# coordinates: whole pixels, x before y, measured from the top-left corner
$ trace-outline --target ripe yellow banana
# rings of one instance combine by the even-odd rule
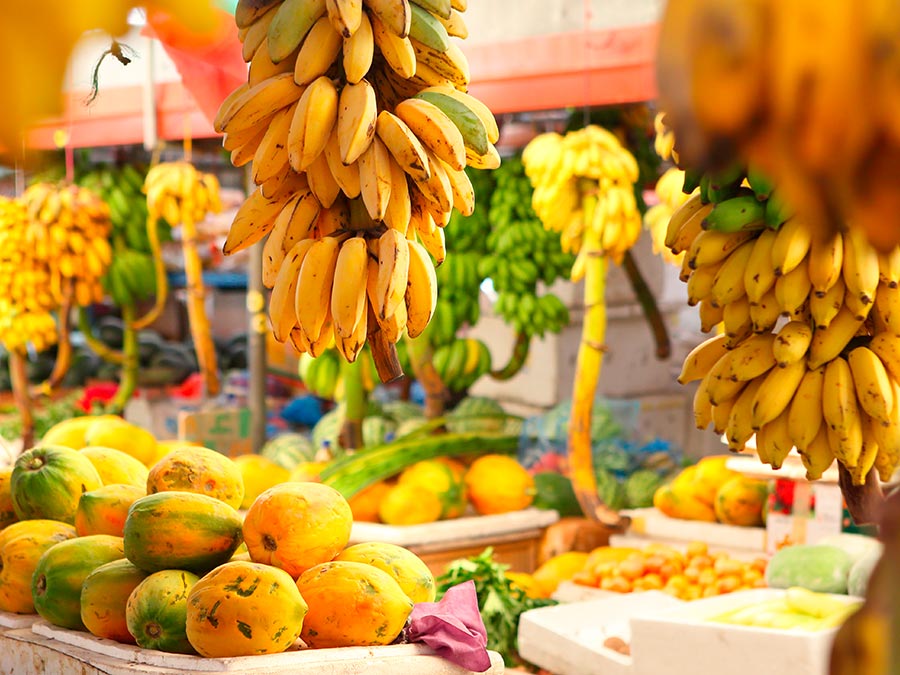
[[[856,467],[862,448],[862,431],[860,415],[850,367],[846,360],[839,356],[826,364],[823,385],[823,411],[824,421],[829,432],[829,443],[836,458],[848,468]]]
[[[848,472],[854,485],[859,486],[865,485],[867,476],[874,466],[879,452],[879,447],[874,434],[874,425],[880,423],[864,414],[861,415],[862,437],[862,447],[857,461],[856,466],[849,468]]]
[[[874,300],[879,281],[879,263],[877,251],[869,244],[863,231],[857,228],[850,228],[844,235],[844,252],[842,274],[848,293],[852,293],[864,304],[871,304]]]
[[[754,233],[741,231],[734,233],[728,233],[711,230],[706,230],[697,235],[687,252],[688,264],[691,269],[720,262],[729,256],[742,244],[752,238]]]
[[[725,430],[725,434],[729,447],[732,451],[739,452],[743,450],[747,441],[754,435],[754,429],[752,425],[752,406],[758,391],[765,379],[760,377],[748,383],[737,397],[731,410]]]
[[[754,247],[754,241],[747,241],[734,250],[725,260],[716,275],[710,293],[713,301],[720,306],[724,307],[745,295],[744,273]]]
[[[345,360],[351,363],[355,362],[358,356],[365,344],[368,334],[368,303],[365,291],[364,283],[361,289],[361,304],[363,309],[360,319],[351,335],[347,337],[342,337],[336,334],[334,337],[335,345]],[[363,273],[365,276],[365,267],[363,267]]]
[[[238,210],[227,235],[223,249],[224,255],[229,255],[249,247],[259,241],[271,231],[274,226],[275,220],[289,199],[287,195],[271,199],[265,198],[258,187],[245,201]]]
[[[235,22],[240,31],[245,31],[255,23],[269,11],[275,4],[280,4],[280,0],[240,0],[236,3],[235,14]]]
[[[776,363],[780,367],[784,367],[805,357],[813,337],[813,329],[807,322],[797,321],[791,321],[786,324],[778,331],[777,336],[773,344],[773,351]]]
[[[667,248],[673,248],[680,231],[692,217],[703,209],[705,214],[701,216],[697,226],[695,234],[699,234],[702,229],[699,225],[704,217],[713,209],[711,204],[704,205],[699,192],[696,192],[678,207],[674,211],[671,216],[668,223],[664,243]]]
[[[357,164],[347,165],[342,162],[338,126],[336,125],[324,149],[323,153],[326,159],[328,168],[344,194],[350,199],[354,199],[361,194],[361,186],[359,170]]]
[[[320,156],[333,132],[338,118],[338,94],[334,84],[330,78],[323,76],[313,81],[307,88],[297,105],[290,123],[286,147],[291,166],[297,172],[305,171]]]
[[[885,424],[872,420],[871,430],[879,447],[879,451],[875,461],[875,466],[883,482],[890,481],[900,461],[900,421],[896,416],[890,423]],[[900,400],[900,388],[892,381],[894,400]]]
[[[362,8],[362,0],[326,0],[326,10],[334,30],[345,39],[351,39],[358,31],[363,23],[367,21],[367,17]]]
[[[346,165],[352,165],[369,146],[374,135],[378,114],[375,90],[367,80],[363,79],[359,83],[345,85],[339,96],[337,126],[341,161]]]
[[[769,371],[754,400],[752,407],[752,424],[754,429],[758,429],[780,415],[789,405],[806,371],[806,362],[804,358],[783,368],[774,368]]]
[[[419,192],[429,203],[425,205],[435,216],[435,220],[440,220],[444,225],[444,218],[438,218],[438,214],[451,212],[453,204],[453,197],[452,186],[441,161],[428,147],[424,147],[425,153],[428,160],[429,172],[429,178],[424,181],[415,181]]]
[[[888,251],[878,253],[879,265],[879,278],[881,283],[892,289],[896,289],[900,284],[900,247],[894,247]]]
[[[273,227],[266,240],[263,250],[262,276],[263,284],[266,288],[272,288],[274,284],[287,252],[284,246],[284,237],[291,219],[292,212],[300,198],[299,193],[290,199],[276,218]]]
[[[811,242],[808,261],[808,273],[815,294],[821,297],[840,279],[843,261],[843,236],[839,231],[829,236],[819,233],[814,234]]]
[[[711,412],[713,428],[714,433],[721,435],[726,434],[731,413],[736,403],[740,396],[725,401],[716,406],[711,406]]]
[[[467,93],[460,90],[454,86],[449,84],[440,84],[425,88],[423,92],[432,92],[442,93],[455,99],[464,105],[478,117],[485,129],[488,143],[496,144],[499,139],[499,128],[492,112],[483,102]]]
[[[722,324],[727,338],[726,345],[730,349],[735,347],[752,334],[752,319],[750,313],[751,307],[749,301],[745,295],[737,300],[728,304],[724,307]]]
[[[822,402],[823,398],[824,368],[819,368],[814,370],[808,370],[804,375],[794,395],[789,407],[788,428],[792,443],[799,449],[805,449],[813,443],[819,431],[823,421]]]
[[[397,105],[394,112],[412,131],[426,148],[458,172],[466,167],[466,150],[462,134],[452,120],[437,106],[425,100],[417,98],[409,98]]]
[[[296,104],[278,112],[273,118],[267,130],[254,155],[252,169],[254,183],[260,185],[277,175],[286,171],[288,167],[288,154],[286,140]]]
[[[453,200],[453,207],[457,210],[464,216],[469,216],[474,213],[475,205],[475,194],[474,189],[467,173],[463,170],[458,171],[449,166],[443,166],[447,175],[451,188]]]
[[[729,365],[722,374],[724,378],[735,381],[750,381],[760,377],[773,368],[776,364],[773,348],[776,336],[770,333],[754,334],[730,351]]]
[[[730,367],[731,353],[727,353],[715,363],[710,371],[710,376],[706,382],[707,394],[712,405],[716,406],[736,397],[742,391],[747,382],[733,380],[725,375]]]
[[[402,336],[405,329],[407,316],[405,302],[401,302],[393,314],[385,319],[380,319],[374,309],[378,296],[377,285],[379,266],[377,260],[370,255],[368,263],[367,286],[367,293],[369,304],[373,309],[372,313],[387,340],[392,343],[397,343]]]
[[[699,302],[699,314],[702,332],[710,332],[716,326],[723,321],[724,316],[724,312],[723,308],[713,305],[710,299]]]
[[[709,399],[708,392],[708,387],[711,370],[706,373],[694,394],[692,405],[695,426],[701,430],[705,430],[709,425],[712,420],[713,407]]]
[[[360,321],[364,321],[367,308],[366,303],[366,283],[368,256],[368,249],[365,239],[360,235],[347,240],[341,245],[337,258],[331,300],[331,311],[337,343],[342,341],[338,338],[350,339],[356,331]]]
[[[232,133],[258,125],[271,118],[275,113],[299,100],[304,90],[294,82],[293,73],[281,73],[265,80],[257,85],[249,88],[236,98],[222,114],[220,133]]]
[[[444,229],[435,225],[434,221],[429,214],[425,213],[422,218],[415,218],[413,221],[416,227],[416,233],[418,240],[432,257],[436,267],[441,265],[445,259],[446,255],[446,243]]]
[[[403,235],[407,234],[411,213],[411,200],[408,183],[407,175],[396,161],[391,157],[390,165],[392,185],[388,205],[384,217],[384,222],[390,227],[397,230]]]
[[[390,112],[383,110],[378,115],[376,126],[376,132],[401,168],[416,181],[427,181],[430,177],[429,161],[424,148],[419,140],[404,122]]]
[[[296,288],[295,307],[297,322],[311,345],[319,340],[323,333],[323,328],[326,322],[326,315],[330,315],[330,303],[337,259],[341,240],[337,237],[326,237],[314,241],[306,255],[300,270]]]
[[[811,481],[820,479],[824,473],[834,463],[834,455],[829,444],[826,428],[822,425],[813,439],[806,446],[802,448],[798,446],[798,450],[803,464],[807,471],[806,478]]]
[[[838,278],[823,296],[815,293],[809,298],[809,308],[813,322],[815,329],[822,329],[827,328],[843,306],[846,293],[845,294],[846,287],[842,278]]]
[[[767,459],[767,463],[771,465],[773,469],[780,469],[784,461],[793,447],[788,431],[788,410],[785,410],[774,419],[763,426],[757,433],[757,449],[762,451]]]
[[[457,88],[463,91],[467,90],[471,79],[468,61],[458,45],[451,43],[448,49],[443,52],[431,48],[414,39],[410,39],[416,56],[417,70],[416,75],[419,75],[419,64],[431,69],[444,78]]]
[[[771,253],[771,264],[777,276],[786,275],[792,271],[802,263],[809,252],[812,241],[812,230],[808,224],[798,218],[791,218],[778,229]]]
[[[847,307],[842,307],[834,318],[826,328],[816,329],[811,342],[809,352],[809,367],[813,369],[817,368],[837,357],[856,334],[862,324]]]
[[[706,340],[692,349],[684,359],[681,372],[676,380],[683,385],[694,381],[703,379],[716,362],[728,352],[725,346],[726,335],[720,334]]]
[[[378,239],[378,260],[379,266],[376,295],[376,299],[372,306],[377,317],[383,320],[393,314],[399,305],[403,303],[408,287],[412,282],[409,278],[412,256],[412,247],[404,235],[397,230],[390,228]]]
[[[433,314],[437,299],[437,285],[435,271],[427,252],[418,242],[409,241],[409,278],[405,297],[407,312],[407,332],[410,337],[414,338],[421,334],[429,322]]]
[[[253,127],[257,134],[242,145],[236,147],[231,151],[230,160],[233,166],[237,167],[241,167],[253,161],[256,153],[265,136],[269,120],[267,120],[266,125]],[[148,202],[152,200],[152,192],[148,192]]]
[[[306,169],[306,174],[310,188],[324,208],[329,208],[334,204],[341,190],[341,186],[336,181],[334,176],[331,171],[323,150],[312,162]]]
[[[314,242],[308,239],[298,242],[287,254],[279,269],[273,284],[269,305],[269,314],[275,339],[283,343],[289,336],[292,330],[297,324],[297,320],[294,305],[299,273],[303,262]]]
[[[317,237],[323,237],[335,234],[339,235],[347,232],[350,228],[350,209],[346,199],[340,197],[330,208],[321,210],[315,226],[315,233]]]
[[[466,165],[476,169],[493,170],[499,167],[501,163],[501,159],[498,151],[493,144],[489,144],[486,153],[480,155],[471,150],[468,146],[466,149]]]
[[[896,335],[900,335],[900,288],[896,287],[892,287],[882,282],[880,283],[875,296],[874,309],[885,329]]]
[[[848,354],[847,360],[850,368],[859,406],[870,416],[882,423],[889,423],[896,417],[895,408],[896,403],[893,398],[893,387],[885,366],[876,354],[866,347],[862,346],[854,349]]]
[[[266,43],[266,39],[270,24],[275,15],[276,7],[272,7],[250,25],[242,41],[242,57],[245,62],[251,61],[255,53],[260,47],[264,47],[268,52],[268,47]]]
[[[407,79],[413,77],[416,73],[418,65],[415,51],[408,37],[401,37],[392,32],[377,16],[370,15],[374,42],[387,64],[400,78]]]
[[[345,36],[343,45],[342,58],[342,63],[346,80],[352,84],[357,83],[365,77],[372,65],[375,45],[373,29],[367,13],[362,12],[358,27],[349,38]],[[329,0],[330,3],[337,0]]]
[[[265,286],[267,280],[272,280],[279,268],[286,252],[291,250],[296,243],[312,236],[321,208],[317,200],[310,190],[306,188],[298,191],[285,206],[278,216],[266,242],[263,252],[263,278]]]
[[[900,337],[887,333],[881,333],[874,336],[869,343],[868,348],[874,352],[882,362],[890,375],[893,381],[900,381]]]
[[[726,261],[717,264],[702,266],[694,270],[689,270],[690,275],[687,281],[688,304],[693,307],[703,300],[708,300],[713,301],[711,294],[713,284],[719,271]]]
[[[341,50],[343,43],[343,37],[334,30],[328,16],[323,15],[314,24],[305,38],[295,61],[294,80],[299,85],[307,85],[328,72]]]
[[[295,67],[296,60],[299,50],[280,63],[276,64],[272,62],[269,53],[267,44],[263,43],[257,49],[250,61],[250,66],[248,76],[248,82],[251,87],[256,85],[271,77],[279,74],[293,72]]]
[[[371,218],[376,221],[383,220],[387,211],[392,189],[391,156],[384,144],[376,137],[358,160],[362,199]]]
[[[449,18],[437,17],[447,31],[449,36],[464,39],[468,37],[468,29],[462,14],[453,10]]]
[[[409,33],[411,21],[411,12],[408,0],[362,0],[371,12],[392,34],[404,39]]]
[[[848,290],[845,294],[844,299],[844,305],[853,315],[859,321],[864,321],[869,315],[874,306],[874,303],[865,303],[861,300],[859,295],[852,293]]]
[[[776,278],[771,262],[773,246],[778,233],[774,230],[766,229],[754,240],[752,252],[744,272],[744,281],[745,291],[752,304],[759,303],[762,299],[774,286]]]
[[[774,286],[777,303],[783,314],[790,316],[794,315],[806,305],[811,290],[811,286],[806,265],[798,265],[790,271],[779,276]]]

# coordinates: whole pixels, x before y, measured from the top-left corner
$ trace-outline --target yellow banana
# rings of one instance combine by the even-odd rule
[[[730,367],[731,353],[727,353],[715,363],[710,371],[710,376],[707,382],[706,388],[710,403],[714,406],[721,405],[725,402],[737,396],[743,389],[747,382],[737,381],[725,376]]]
[[[694,240],[687,252],[688,264],[691,269],[695,269],[700,266],[714,264],[723,260],[729,256],[742,244],[753,237],[754,233],[741,231],[734,233],[728,233],[711,230],[707,230],[700,233]]]
[[[890,375],[893,381],[900,381],[900,337],[894,335],[889,333],[881,333],[874,336],[868,344],[868,348],[874,352],[882,362]]]
[[[316,224],[321,207],[312,192],[308,188],[299,190],[287,203],[278,216],[266,242],[263,252],[263,275],[264,285],[271,287],[266,281],[274,282],[273,277],[277,273],[286,252],[291,250],[295,244],[304,239],[310,238],[313,233],[313,229]]]
[[[334,338],[336,347],[343,357],[350,363],[355,362],[366,341],[368,333],[368,305],[364,283],[361,289],[361,300],[362,310],[360,318],[353,333],[347,337],[342,337],[336,334]],[[365,267],[363,267],[363,273],[365,276]]]
[[[343,43],[342,36],[334,30],[328,16],[321,16],[313,25],[306,36],[296,58],[294,72],[294,80],[299,85],[307,85],[328,72],[341,50]]]
[[[405,298],[407,311],[407,320],[406,329],[410,338],[414,338],[421,334],[427,326],[433,314],[437,299],[437,284],[435,271],[427,252],[418,242],[409,241],[409,272]]]
[[[299,274],[303,262],[313,244],[313,240],[304,240],[297,243],[286,255],[273,283],[269,306],[269,313],[275,339],[282,343],[286,340],[297,323],[294,303]]]
[[[711,291],[717,275],[721,267],[728,261],[724,261],[717,264],[702,266],[690,271],[690,275],[687,281],[688,304],[691,306],[697,305],[700,301],[708,299],[712,302]]]
[[[771,264],[775,272],[776,276],[787,275],[802,263],[810,249],[812,241],[812,228],[799,218],[792,217],[777,230],[777,235],[771,251]]]
[[[878,288],[875,297],[874,308],[885,329],[896,335],[900,335],[900,288],[881,283]]]
[[[900,247],[894,247],[888,251],[878,253],[879,265],[879,278],[881,283],[892,289],[896,289],[900,284]]]
[[[725,346],[726,335],[720,334],[706,340],[692,349],[684,359],[681,372],[676,380],[683,385],[694,381],[703,379],[716,362],[728,352]]]
[[[404,300],[408,285],[412,283],[409,277],[412,258],[412,246],[405,236],[397,230],[390,228],[378,240],[378,261],[379,265],[376,300],[373,304],[373,309],[377,317],[381,319],[392,315]]]
[[[826,364],[823,385],[823,413],[824,421],[829,432],[829,443],[836,458],[848,468],[856,466],[862,447],[862,432],[860,415],[850,367],[846,360],[839,356]]]
[[[375,45],[372,25],[366,12],[361,12],[361,18],[357,29],[348,37],[344,37],[342,56],[342,63],[346,80],[352,84],[357,83],[365,77],[372,65]],[[337,0],[329,0],[330,4]]]
[[[334,203],[341,191],[341,187],[337,182],[331,171],[324,152],[321,152],[306,169],[306,174],[310,188],[324,208],[330,208]]]
[[[777,336],[773,344],[773,351],[776,363],[780,367],[784,367],[804,357],[809,349],[813,334],[813,329],[807,322],[791,321],[786,324],[778,331]]]
[[[336,125],[323,151],[329,169],[335,180],[340,187],[342,192],[350,199],[354,199],[361,194],[361,186],[359,169],[356,164],[347,165],[342,162],[338,126]]]
[[[291,219],[292,212],[300,198],[300,195],[295,195],[286,204],[275,220],[273,227],[266,240],[263,250],[262,277],[263,285],[267,288],[272,288],[274,284],[287,252],[284,247],[284,237]]]
[[[438,21],[445,27],[449,36],[464,39],[468,38],[468,29],[462,14],[452,10],[450,18],[445,18],[437,16]]]
[[[438,213],[447,213],[451,211],[453,206],[453,197],[452,186],[445,170],[443,163],[428,147],[424,147],[425,152],[429,165],[429,178],[424,181],[416,181],[418,191],[432,204],[426,205],[435,216],[435,220],[441,220],[445,224],[444,219],[438,217]]]
[[[353,164],[370,144],[375,133],[376,121],[378,115],[375,89],[364,79],[355,84],[346,84],[341,91],[339,99],[337,125],[341,161],[346,165]]]
[[[418,65],[415,51],[408,37],[401,37],[392,32],[377,16],[370,16],[374,42],[389,67],[399,76],[404,79],[412,78],[416,73]]]
[[[398,342],[405,329],[407,316],[405,302],[401,302],[393,314],[385,319],[380,319],[374,309],[378,297],[377,286],[379,267],[377,260],[370,256],[368,263],[367,286],[367,294],[370,305],[373,309],[373,314],[386,339],[392,343]]]
[[[345,39],[352,38],[368,19],[362,8],[362,0],[326,0],[326,10],[334,30]]]
[[[467,90],[471,79],[468,61],[464,54],[457,44],[451,43],[448,49],[443,52],[430,48],[414,39],[410,39],[416,57],[417,67],[416,75],[418,75],[419,63],[431,69],[461,90]]]
[[[848,290],[845,294],[844,299],[844,307],[848,309],[858,321],[864,321],[869,315],[874,306],[874,303],[865,303],[861,300],[859,295],[852,293]]]
[[[693,194],[672,213],[668,223],[664,242],[666,247],[673,248],[681,230],[698,212],[703,212],[697,224],[695,234],[699,234],[702,229],[700,226],[704,217],[713,209],[711,204],[704,205],[699,192]]]
[[[857,319],[849,309],[842,307],[834,318],[826,328],[815,329],[809,351],[809,367],[813,369],[817,368],[837,357],[856,334],[863,322]]]
[[[823,296],[815,293],[809,298],[809,309],[813,320],[813,324],[816,329],[822,329],[827,328],[843,306],[846,295],[845,291],[846,287],[842,278],[838,278]]]
[[[376,221],[383,220],[387,211],[392,189],[391,156],[384,144],[376,137],[358,160],[360,177],[361,193],[362,199],[371,218]]]
[[[254,183],[260,185],[275,176],[287,170],[288,160],[288,154],[285,140],[291,125],[291,120],[296,106],[291,106],[280,111],[274,116],[267,130],[254,155],[252,169]]]
[[[808,274],[815,294],[821,297],[840,279],[843,260],[843,236],[839,231],[828,236],[820,233],[814,233],[810,246],[808,262]]]
[[[788,410],[785,410],[774,419],[765,424],[757,433],[757,448],[767,457],[767,463],[771,465],[773,469],[780,469],[784,461],[793,447],[788,431]]]
[[[371,14],[379,20],[395,36],[405,38],[409,33],[411,21],[411,11],[409,5],[409,0],[362,0],[369,9]]]
[[[444,261],[446,254],[446,245],[444,229],[435,225],[433,220],[430,215],[426,213],[422,218],[417,218],[413,221],[416,226],[416,234],[419,241],[433,258],[435,266],[440,266]]]
[[[802,448],[798,446],[798,451],[802,462],[807,471],[806,478],[811,481],[820,479],[826,470],[830,468],[834,461],[834,455],[829,444],[826,428],[821,425],[815,436],[806,446]]]
[[[230,255],[251,246],[260,240],[272,230],[275,220],[290,197],[281,196],[269,200],[263,196],[258,187],[244,202],[238,210],[230,228],[223,249],[224,255]]]
[[[384,217],[384,222],[390,227],[405,235],[407,232],[411,215],[411,199],[406,174],[397,162],[391,157],[390,161],[391,177],[391,190],[388,205]]]
[[[396,105],[394,112],[410,129],[422,143],[426,147],[452,168],[459,171],[466,167],[466,150],[462,134],[452,120],[437,106],[425,100],[414,98],[409,98]]]
[[[266,44],[267,33],[272,20],[274,18],[277,7],[272,7],[249,26],[242,41],[242,57],[245,62],[249,62],[260,47],[264,47],[268,52],[268,47]]]
[[[774,286],[777,303],[783,314],[794,315],[806,304],[811,290],[811,286],[806,265],[798,265],[790,271],[779,276]]]
[[[376,132],[400,167],[416,181],[427,181],[430,177],[429,161],[424,148],[419,140],[404,122],[390,112],[383,110],[378,115],[376,126]]]
[[[758,302],[751,304],[750,313],[754,332],[763,332],[770,331],[776,324],[780,315],[781,311],[776,299],[774,288],[772,288],[763,295]]]
[[[865,485],[867,476],[874,466],[879,452],[879,447],[874,434],[874,425],[880,423],[864,414],[861,416],[862,438],[862,447],[856,465],[848,469],[853,485],[860,486]]]
[[[866,347],[862,346],[854,349],[848,354],[847,359],[850,368],[859,406],[870,416],[882,423],[889,423],[896,417],[895,408],[896,403],[893,398],[893,388],[887,371],[883,363],[875,353]]]
[[[824,368],[818,368],[814,370],[808,370],[803,376],[790,404],[788,422],[788,429],[792,443],[799,449],[805,449],[813,442],[818,433],[823,421],[823,408],[822,404],[823,396]]]
[[[848,292],[854,295],[864,304],[871,304],[874,300],[879,281],[879,263],[877,251],[869,244],[863,231],[857,228],[850,228],[844,235],[844,252],[842,274]]]
[[[223,114],[220,133],[233,133],[259,124],[272,117],[275,113],[299,100],[304,90],[294,82],[293,73],[282,73],[271,77],[243,92]]]
[[[330,303],[337,259],[340,246],[339,237],[326,237],[314,241],[306,255],[300,270],[296,288],[295,307],[297,322],[310,344],[317,342],[323,334],[323,328],[326,322],[326,315],[330,315]]]
[[[724,310],[720,307],[714,306],[708,298],[699,303],[699,314],[702,332],[710,332],[716,326],[723,321],[724,315]]]
[[[751,381],[763,375],[775,366],[775,358],[773,352],[773,345],[775,341],[775,335],[768,333],[753,335],[730,351],[730,360],[729,367],[722,373],[722,377],[735,381]]]
[[[713,407],[709,399],[708,392],[708,386],[711,370],[706,373],[701,381],[693,397],[692,407],[695,426],[701,430],[705,430],[709,425],[712,420]]]
[[[236,147],[231,151],[230,160],[233,166],[237,167],[241,167],[253,161],[256,153],[266,134],[269,120],[267,120],[266,125],[252,128],[256,130],[256,135],[242,145]],[[148,192],[148,203],[152,202],[152,192]]]
[[[730,349],[735,347],[747,338],[753,333],[752,328],[752,319],[750,315],[751,306],[746,296],[742,296],[741,298],[726,305],[723,311],[723,323],[724,332],[727,337],[726,345]]]
[[[315,233],[317,237],[323,237],[335,234],[341,234],[350,230],[350,212],[349,205],[345,199],[341,198],[334,203],[330,208],[321,210],[315,226]]]
[[[774,286],[776,278],[771,262],[773,246],[778,232],[767,228],[754,240],[753,249],[744,272],[744,281],[745,291],[752,304],[759,303],[762,299]]]
[[[711,414],[714,433],[721,435],[725,434],[727,429],[730,416],[735,405],[740,396],[739,396],[723,402],[716,406],[711,406]]]
[[[888,424],[880,423],[872,419],[871,430],[879,447],[878,455],[876,456],[875,465],[883,482],[889,482],[892,478],[900,460],[900,420],[895,416]],[[894,400],[900,400],[900,389],[894,381],[892,381]]]
[[[498,125],[494,116],[490,109],[483,102],[471,95],[458,89],[454,86],[449,84],[440,84],[425,88],[423,91],[434,91],[438,93],[442,93],[455,99],[464,105],[470,110],[479,118],[485,129],[488,142],[495,144],[498,142],[500,135]]]
[[[477,169],[493,170],[499,167],[501,163],[501,159],[498,150],[493,144],[489,144],[487,152],[480,155],[471,150],[468,146],[466,149],[466,158],[467,166]]]
[[[774,368],[769,371],[756,395],[752,407],[752,424],[754,429],[758,429],[780,415],[789,405],[806,371],[806,362],[804,358],[783,368]]]
[[[306,171],[323,151],[331,136],[338,118],[338,94],[334,84],[330,78],[323,76],[313,81],[308,87],[300,99],[292,116],[287,137],[286,149],[292,168],[298,172]]]
[[[716,276],[711,289],[711,296],[714,302],[723,307],[745,295],[744,273],[754,247],[754,241],[747,241],[734,250],[723,263]]]
[[[257,49],[250,61],[248,77],[248,82],[251,87],[256,85],[271,77],[279,74],[293,72],[295,67],[295,62],[300,49],[283,61],[277,64],[273,62],[270,57],[267,44],[263,43]]]
[[[748,383],[737,397],[730,412],[725,429],[725,434],[729,447],[732,451],[741,452],[754,433],[752,422],[752,405],[758,391],[765,379],[760,377]],[[715,409],[713,415],[715,416]]]
[[[467,173],[463,170],[458,171],[449,166],[443,166],[450,184],[453,198],[453,207],[457,209],[463,216],[469,216],[474,213],[475,205],[475,194],[474,189]]]
[[[365,239],[360,235],[347,240],[341,245],[337,258],[331,297],[331,311],[337,343],[341,343],[338,338],[349,339],[353,336],[361,320],[365,320],[366,306],[366,283],[368,256],[368,249]]]

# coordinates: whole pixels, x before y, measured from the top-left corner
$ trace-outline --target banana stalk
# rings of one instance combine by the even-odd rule
[[[667,359],[671,354],[671,345],[667,329],[653,294],[637,265],[630,249],[623,256],[622,267],[627,276],[649,325],[656,344],[656,357],[661,360]]]
[[[121,307],[124,328],[122,358],[122,369],[118,388],[115,396],[109,403],[108,412],[112,414],[123,414],[126,406],[134,392],[137,385],[138,373],[140,363],[139,358],[139,345],[135,320],[136,308],[132,302]]]
[[[89,348],[103,360],[115,364],[123,364],[125,359],[124,354],[120,351],[112,349],[102,342],[94,335],[92,326],[86,308],[80,306],[78,320],[79,328]]]
[[[142,317],[134,321],[134,328],[139,329],[146,328],[158,318],[165,306],[168,292],[168,280],[162,255],[158,229],[158,221],[159,215],[151,212],[148,216],[147,225],[147,233],[153,259],[156,279],[156,294],[153,307]]]
[[[425,415],[428,420],[443,416],[446,404],[450,397],[449,392],[433,365],[434,348],[426,339],[412,339],[406,338],[409,357],[415,377],[421,384],[425,392]]]
[[[17,350],[11,350],[9,356],[9,367],[14,400],[22,421],[22,432],[23,448],[27,450],[34,445],[34,420],[32,408],[32,401],[29,390],[26,366],[26,360],[23,354]]]
[[[71,341],[71,313],[73,298],[73,288],[71,280],[67,285],[63,301],[58,313],[59,320],[58,325],[58,343],[57,354],[53,369],[47,380],[38,385],[36,393],[48,396],[60,385],[71,364],[73,352]]]
[[[363,423],[367,410],[368,397],[364,383],[362,363],[359,359],[351,363],[341,358],[341,370],[344,386],[345,419],[340,434],[340,444],[343,448],[356,450],[363,447]]]
[[[883,509],[884,497],[876,471],[869,471],[864,485],[855,485],[849,471],[840,461],[838,464],[840,488],[853,521],[856,525],[877,523]]]
[[[205,298],[206,292],[202,277],[202,265],[197,248],[197,231],[193,219],[189,217],[190,209],[184,208],[182,214],[182,242],[187,290],[187,305],[190,327],[205,387],[206,395],[212,397],[218,395],[220,388],[220,382],[217,367],[215,346],[212,339],[208,316],[205,307]]]
[[[518,331],[512,353],[508,362],[503,368],[491,371],[490,374],[493,379],[500,381],[505,381],[513,378],[522,368],[526,362],[529,354],[531,341],[528,335],[523,331]]]

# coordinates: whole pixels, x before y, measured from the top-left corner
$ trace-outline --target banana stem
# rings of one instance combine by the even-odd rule
[[[215,346],[213,341],[208,317],[206,313],[205,302],[206,291],[202,276],[202,265],[197,248],[197,230],[192,218],[186,217],[190,209],[184,208],[182,220],[182,243],[187,289],[187,305],[190,328],[207,396],[212,397],[217,396],[220,390],[220,382],[217,367]]]
[[[517,331],[516,338],[512,353],[508,362],[503,368],[489,372],[493,379],[500,381],[505,381],[510,379],[520,372],[527,360],[530,350],[531,338],[523,331]]]
[[[445,407],[450,395],[449,391],[437,372],[433,364],[434,348],[427,340],[406,338],[408,352],[414,375],[425,391],[425,416],[429,419],[441,417],[444,413]]]
[[[627,250],[623,256],[622,266],[635,293],[644,315],[650,327],[656,346],[656,357],[661,360],[667,359],[671,354],[671,345],[667,329],[653,293],[642,274],[631,251]]]
[[[26,366],[26,360],[23,354],[16,349],[9,352],[9,368],[14,400],[22,421],[22,432],[23,448],[27,450],[34,445],[34,420],[32,408],[32,401],[29,390]]]
[[[73,295],[73,290],[71,280],[67,286],[63,301],[58,313],[59,318],[58,333],[58,343],[57,354],[53,369],[49,377],[36,388],[35,394],[42,394],[48,396],[60,385],[71,364],[73,351],[71,341],[71,314]]]
[[[341,359],[341,369],[344,385],[345,419],[340,434],[340,445],[346,449],[358,449],[363,447],[363,423],[367,410],[367,395],[364,383],[362,364],[359,360],[351,363]]]
[[[134,325],[136,309],[132,302],[121,307],[124,329],[122,357],[122,369],[118,388],[115,397],[109,402],[109,413],[122,415],[136,388],[139,365],[139,346],[137,334],[137,330]]]
[[[861,486],[855,485],[849,472],[842,463],[838,463],[839,475],[839,485],[849,512],[855,524],[859,525],[877,523],[883,507],[884,497],[876,471],[872,470],[868,472],[865,484]]]
[[[80,306],[78,319],[79,329],[84,337],[86,343],[90,349],[102,359],[107,362],[119,365],[124,363],[124,354],[107,346],[98,339],[94,334],[86,308]]]
[[[166,303],[168,292],[168,280],[162,255],[158,229],[158,214],[149,213],[147,223],[148,238],[154,263],[156,282],[156,293],[153,307],[142,317],[134,321],[135,328],[142,329],[153,323],[160,315]]]

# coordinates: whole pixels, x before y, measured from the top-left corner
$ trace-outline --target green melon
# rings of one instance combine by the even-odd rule
[[[316,453],[316,448],[308,437],[302,434],[289,432],[281,434],[268,441],[261,450],[261,455],[290,471],[302,462],[313,461]]]
[[[575,494],[571,481],[568,477],[554,471],[545,471],[534,474],[535,494],[533,506],[537,508],[557,511],[561,517],[572,516],[582,516],[583,512]]]
[[[504,429],[506,414],[501,405],[495,400],[485,397],[467,397],[460,402],[448,415],[447,429],[453,433],[476,432],[497,432]]]

